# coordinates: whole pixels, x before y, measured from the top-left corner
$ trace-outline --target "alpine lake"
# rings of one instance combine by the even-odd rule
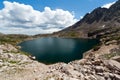
[[[60,38],[50,37],[46,37],[44,38],[38,38],[33,40],[25,41],[19,44],[20,47],[21,45],[21,50],[28,53],[29,54],[33,56],[35,56],[36,60],[43,63],[47,64],[51,64],[59,62],[63,62],[67,63],[71,61],[81,59],[83,57],[83,53],[89,50],[99,43],[99,40],[95,39],[89,39],[73,38]]]

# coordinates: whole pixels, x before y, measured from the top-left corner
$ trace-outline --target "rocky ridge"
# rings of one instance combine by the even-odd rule
[[[82,38],[80,37],[84,38],[93,37],[98,35],[102,33],[108,32],[112,30],[114,28],[120,29],[120,14],[119,16],[120,12],[120,0],[119,0],[114,4],[109,8],[110,9],[104,8],[99,7],[95,9],[90,13],[87,13],[81,20],[71,26],[69,26],[69,27],[58,32],[54,33],[54,36],[61,37],[78,37]]]

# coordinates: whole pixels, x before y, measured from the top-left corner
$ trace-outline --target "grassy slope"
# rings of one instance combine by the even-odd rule
[[[18,43],[23,41],[29,38],[30,38],[30,36],[24,35],[0,35],[0,44],[5,44],[6,43],[14,45],[18,44]]]

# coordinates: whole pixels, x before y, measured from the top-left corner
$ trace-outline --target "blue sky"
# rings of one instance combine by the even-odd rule
[[[86,13],[90,12],[94,9],[98,7],[103,6],[105,4],[110,3],[118,0],[8,0],[6,1],[15,2],[13,1],[17,2],[29,5],[31,5],[34,9],[42,11],[45,9],[43,8],[47,6],[50,7],[52,9],[61,8],[59,9],[67,10],[71,12],[74,11],[75,15],[75,16],[78,20],[80,17],[80,16],[84,16]],[[4,7],[3,2],[4,1],[6,0],[0,0],[0,9],[2,9]]]
[[[84,16],[86,13],[90,12],[96,8],[104,5],[104,7],[109,8],[110,5],[114,2],[118,0],[0,0],[0,23],[3,23],[1,24],[0,25],[0,32],[7,34],[26,34],[30,35],[39,34],[50,33],[58,31],[63,29],[73,24],[79,20],[80,20],[80,17]]]

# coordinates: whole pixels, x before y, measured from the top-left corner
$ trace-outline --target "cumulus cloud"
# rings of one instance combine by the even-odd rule
[[[78,20],[76,19],[75,18],[74,14],[71,13],[73,12],[66,11],[61,9],[57,9],[53,10],[49,7],[45,7],[43,11],[34,10],[32,6],[18,3],[19,2],[14,2],[4,1],[3,4],[4,4],[4,8],[1,10],[0,11],[0,23],[3,23],[1,24],[0,25],[0,32],[11,34],[11,33],[14,34],[18,33],[21,34],[30,34],[34,35],[32,34],[47,33],[51,33],[57,31],[58,31],[67,27],[73,24]]]
[[[106,4],[101,7],[103,8],[109,8],[116,2],[113,2]]]

